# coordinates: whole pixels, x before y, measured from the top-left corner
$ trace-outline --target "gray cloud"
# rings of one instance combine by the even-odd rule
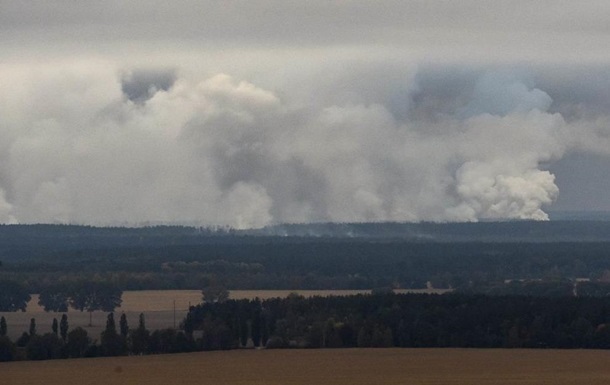
[[[394,53],[423,56],[434,60],[519,61],[535,60],[573,62],[608,60],[609,56],[610,30],[607,21],[610,14],[610,5],[604,1],[589,2],[508,0],[427,1],[420,0],[372,2],[367,0],[339,1],[258,0],[206,1],[182,0],[169,3],[157,0],[106,1],[102,3],[90,0],[78,1],[61,0],[52,2],[37,0],[22,2],[3,0],[0,4],[0,31],[4,37],[3,48],[20,50],[25,45],[35,45],[39,51],[74,53],[75,49],[89,52],[134,55],[139,51],[183,51],[229,51],[243,52],[246,48],[291,50],[328,48],[332,52],[356,48],[373,50],[383,47]]]

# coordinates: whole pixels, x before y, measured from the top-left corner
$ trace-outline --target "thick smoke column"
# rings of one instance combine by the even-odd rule
[[[544,208],[554,202],[559,192],[553,176],[545,167],[571,150],[607,152],[608,132],[600,113],[570,114],[584,100],[570,100],[552,76],[515,70],[479,69],[356,68],[333,83],[323,79],[289,79],[272,87],[223,74],[197,77],[172,70],[117,70],[101,62],[69,67],[0,68],[0,82],[13,92],[0,95],[0,221],[6,223],[32,223],[36,222],[97,224],[188,223],[253,227],[282,222],[339,221],[474,221],[487,218],[547,219]],[[557,93],[561,103],[556,104],[545,86]]]

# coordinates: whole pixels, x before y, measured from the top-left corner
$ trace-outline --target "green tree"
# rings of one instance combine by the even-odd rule
[[[373,331],[371,342],[371,347],[389,347],[393,346],[393,335],[391,329],[385,327],[381,327],[378,325],[376,325]]]
[[[88,335],[87,331],[80,327],[78,327],[68,332],[67,337],[66,349],[68,357],[75,358],[84,357],[86,352],[90,345],[91,341]]]
[[[357,346],[360,347],[370,347],[371,345],[371,335],[367,329],[363,326],[364,327],[361,327],[357,336]]]
[[[125,314],[123,312],[120,318],[120,334],[123,338],[127,338],[129,330],[129,328],[126,315]]]
[[[3,315],[0,319],[0,337],[3,337],[7,335],[7,324],[6,320],[4,316]]]
[[[125,342],[117,332],[113,313],[109,313],[107,317],[106,327],[101,336],[101,341],[100,348],[104,356],[117,356],[125,353],[126,349]]]
[[[333,318],[329,318],[326,322],[323,329],[323,347],[333,348],[337,348],[342,347],[342,342],[339,334],[338,329],[342,327],[342,323],[336,323]]]
[[[35,318],[31,318],[30,322],[29,331],[29,335],[32,336],[36,335],[36,323]]]
[[[23,332],[21,336],[16,340],[16,343],[17,347],[26,347],[30,339],[31,339],[29,334],[27,332]]]
[[[7,312],[11,312],[20,310],[25,312],[28,302],[30,301],[31,297],[27,289],[22,285],[16,282],[7,280],[0,280],[0,311]]]
[[[52,330],[53,334],[58,335],[59,327],[58,322],[56,318],[53,318],[52,326]]]
[[[229,297],[229,292],[224,286],[220,285],[213,285],[205,287],[202,291],[202,298],[204,303],[222,303],[226,301]]]
[[[33,335],[27,345],[26,350],[27,358],[31,360],[40,360],[55,359],[60,357],[61,349],[63,345],[58,336],[52,333],[48,333],[41,336]]]
[[[64,342],[67,340],[69,326],[68,321],[67,315],[63,314],[61,318],[60,325],[60,335]]]
[[[139,323],[137,329],[131,331],[130,335],[131,351],[135,354],[142,354],[148,351],[150,336],[150,334],[145,325],[145,318],[143,313],[140,313],[139,318]]]
[[[115,308],[120,306],[122,302],[122,290],[111,284],[112,283],[97,281],[98,282],[82,281],[72,286],[70,294],[70,306],[75,309],[82,311],[86,310],[90,315],[90,320],[89,324],[91,327],[92,321],[92,312],[99,310],[109,312],[113,312]]]
[[[39,299],[38,304],[43,307],[45,311],[50,312],[65,312],[68,310],[69,290],[67,286],[61,284],[57,284],[45,288],[39,295]]]

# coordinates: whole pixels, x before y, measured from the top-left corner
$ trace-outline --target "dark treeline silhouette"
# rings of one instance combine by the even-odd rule
[[[575,298],[566,297],[548,298],[524,296],[497,296],[449,294],[444,295],[392,294],[322,297],[305,298],[295,295],[282,299],[229,301],[203,304],[192,308],[183,324],[188,335],[199,331],[201,339],[197,345],[203,349],[227,349],[246,346],[249,342],[254,346],[279,347],[456,347],[500,348],[505,347],[544,348],[610,348],[610,299],[585,297]]]
[[[113,313],[108,313],[106,327],[98,340],[91,338],[85,329],[78,327],[70,330],[68,316],[64,314],[59,323],[55,318],[51,328],[51,332],[41,334],[37,329],[35,318],[31,322],[29,331],[23,333],[14,343],[6,334],[7,329],[5,317],[0,317],[0,361],[31,360],[43,360],[69,358],[112,356],[171,353],[194,351],[198,349],[192,337],[186,335],[184,331],[171,329],[156,330],[151,333],[146,329],[144,315],[140,314],[137,327],[130,328],[125,313],[120,316],[118,327]]]
[[[67,317],[58,322],[54,321],[50,333],[38,334],[41,327],[32,320],[29,330],[13,343],[6,335],[6,322],[0,319],[0,360],[72,358],[137,354],[153,354],[248,348],[336,348],[363,347],[457,347],[486,348],[583,348],[610,349],[610,298],[568,297],[495,296],[454,294],[438,295],[381,293],[366,295],[305,298],[294,294],[288,297],[265,300],[233,300],[211,301],[192,307],[181,325],[181,330],[169,329],[150,331],[146,329],[144,316],[140,315],[137,327],[131,327],[124,313],[117,324],[113,313],[108,314],[106,325],[98,344],[81,328],[69,329]]]

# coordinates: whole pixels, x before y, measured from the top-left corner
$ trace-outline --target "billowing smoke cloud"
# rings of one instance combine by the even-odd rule
[[[178,71],[117,68],[103,61],[66,65],[0,66],[0,83],[12,92],[0,95],[0,222],[34,222],[106,224],[179,223],[256,227],[278,222],[418,220],[471,221],[488,218],[548,219],[544,209],[556,199],[560,190],[547,166],[572,151],[610,152],[608,114],[590,101],[599,99],[577,87],[578,74],[568,73],[566,86],[556,79],[566,79],[566,73],[505,68],[429,67],[369,65],[325,77],[313,71],[306,77],[289,77],[272,84],[223,74],[196,76]],[[580,91],[572,98],[568,86]]]
[[[121,88],[126,97],[133,102],[138,103],[142,103],[146,101],[159,91],[168,91],[175,81],[175,73],[170,70],[133,70],[123,75],[121,82]]]

